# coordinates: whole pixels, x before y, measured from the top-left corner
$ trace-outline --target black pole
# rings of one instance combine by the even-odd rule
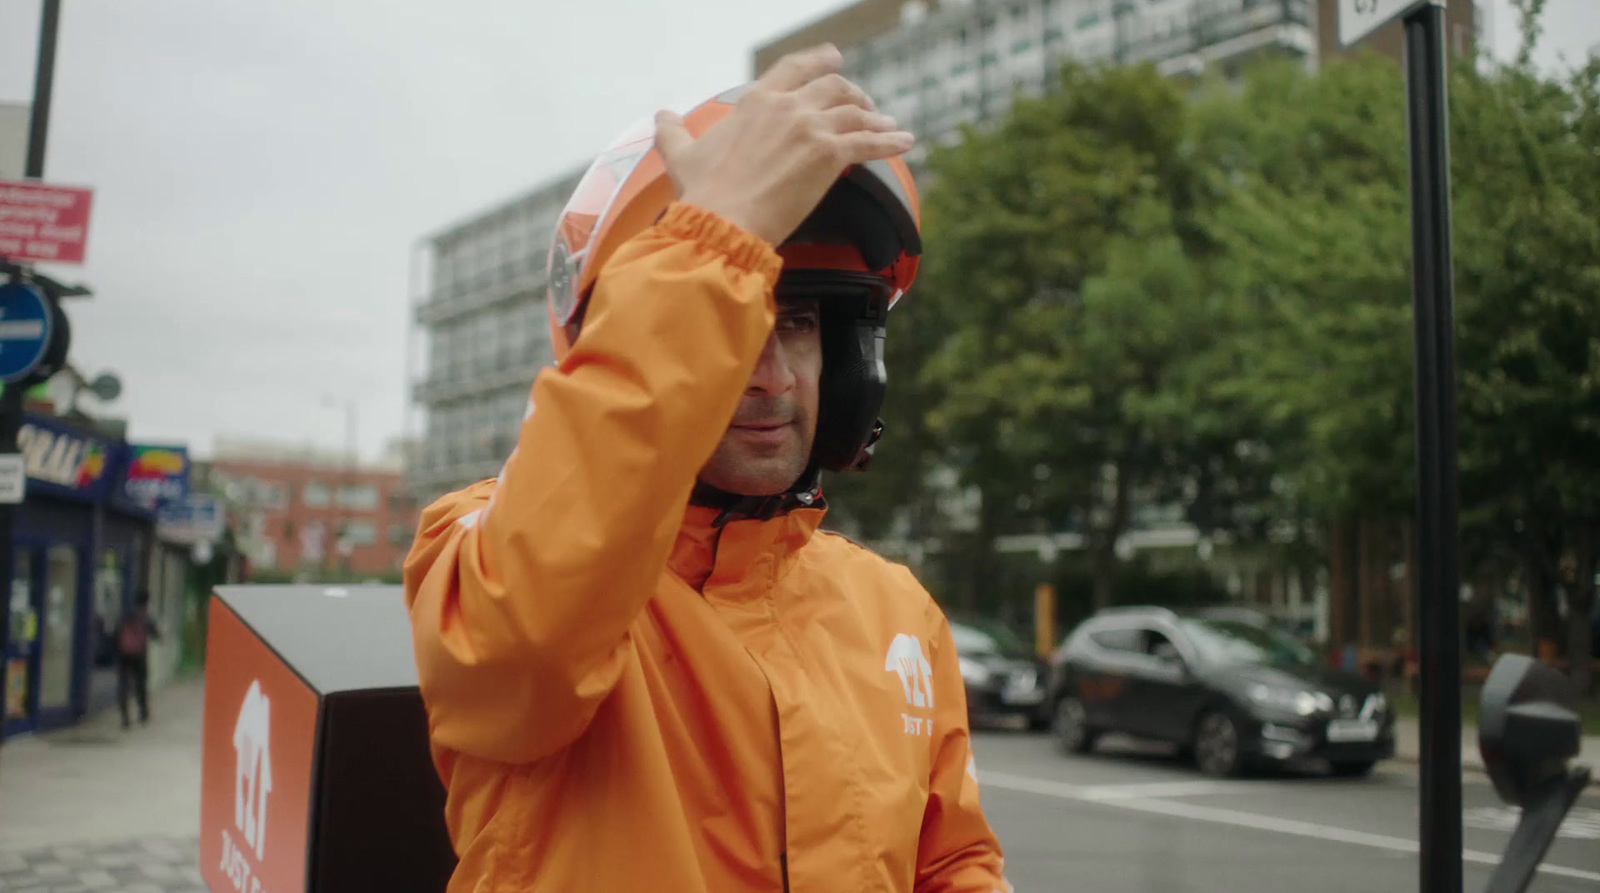
[[[1457,459],[1447,97],[1443,34],[1444,7],[1428,3],[1404,19],[1413,263],[1413,295],[1415,339],[1418,602],[1420,625],[1420,853],[1421,893],[1459,893],[1462,888],[1462,825]]]
[[[34,95],[31,114],[25,178],[41,180],[43,176],[60,6],[60,0],[43,0]],[[8,690],[6,654],[10,633],[10,602],[14,580],[14,520],[16,506],[0,503],[0,596],[6,601],[5,622],[0,624],[0,725],[5,721],[3,701]],[[24,404],[25,381],[6,385],[0,396],[0,455],[16,454]]]
[[[31,117],[25,176],[30,179],[41,179],[43,175],[53,81],[53,75],[60,10],[60,0],[43,0],[34,94]]]

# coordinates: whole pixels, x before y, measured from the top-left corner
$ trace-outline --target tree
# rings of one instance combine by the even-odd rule
[[[1282,485],[1322,516],[1404,517],[1413,511],[1414,440],[1409,264],[1401,86],[1392,62],[1370,58],[1328,65],[1315,78],[1285,66],[1258,70],[1247,81],[1234,108],[1224,102],[1202,118],[1210,154],[1231,160],[1225,175],[1236,186],[1211,222],[1223,269],[1214,270],[1213,283],[1234,298],[1219,305],[1249,342],[1238,346],[1240,361],[1214,385],[1254,406],[1281,461]],[[1588,656],[1600,495],[1600,173],[1595,64],[1559,82],[1540,78],[1526,64],[1481,73],[1463,59],[1451,73],[1459,429],[1466,576],[1511,543],[1522,560],[1548,635],[1559,586],[1569,602],[1565,639],[1569,656]],[[1590,685],[1586,659],[1573,663],[1579,685]]]
[[[945,337],[928,356],[920,381],[936,395],[928,411],[929,432],[942,444],[942,460],[981,495],[976,547],[986,553],[999,534],[1034,529],[1075,529],[1085,534],[1094,571],[1096,605],[1110,603],[1119,544],[1138,506],[1178,487],[1182,450],[1191,444],[1174,390],[1188,357],[1207,346],[1209,330],[1196,318],[1202,284],[1197,262],[1211,247],[1198,221],[1211,182],[1187,148],[1189,103],[1183,88],[1150,69],[1066,65],[1057,88],[1040,98],[1017,100],[1008,116],[989,132],[968,131],[960,145],[933,154],[936,185],[929,191],[925,313],[933,315]]]
[[[1600,64],[1593,63],[1558,80],[1541,78],[1525,60],[1483,76],[1465,67],[1456,70],[1453,139],[1456,180],[1467,184],[1456,199],[1462,489],[1465,521],[1514,544],[1522,559],[1541,636],[1564,641],[1576,683],[1585,693],[1592,687],[1590,623],[1600,532],[1600,154]],[[1567,595],[1566,636],[1555,635],[1557,587]]]

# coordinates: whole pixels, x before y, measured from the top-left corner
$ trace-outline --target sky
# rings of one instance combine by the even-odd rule
[[[370,458],[404,429],[420,432],[422,411],[409,406],[412,343],[410,261],[419,238],[583,163],[625,126],[658,108],[687,106],[748,78],[753,47],[843,5],[846,0],[696,0],[694,14],[654,0],[454,0],[286,0],[248,4],[195,0],[64,0],[44,180],[96,190],[86,264],[42,269],[94,289],[95,297],[71,301],[72,361],[87,376],[113,370],[123,381],[123,395],[101,411],[128,419],[130,440],[187,444],[200,456],[211,454],[214,436],[241,436],[339,450],[346,440],[346,407],[355,404],[359,447]],[[39,11],[36,0],[0,0],[0,103],[31,100]],[[1548,0],[1539,62],[1548,68],[1600,44],[1600,0]],[[1510,57],[1517,45],[1517,19],[1507,0],[1483,0],[1495,55]]]

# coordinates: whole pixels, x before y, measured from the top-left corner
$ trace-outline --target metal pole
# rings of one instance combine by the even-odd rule
[[[1458,893],[1462,889],[1461,752],[1457,458],[1447,99],[1443,33],[1444,8],[1429,2],[1404,19],[1413,263],[1413,296],[1415,337],[1418,609],[1420,624],[1420,749],[1422,761],[1420,785],[1420,868],[1422,893]]]
[[[43,175],[60,7],[60,0],[44,0],[41,19],[34,94],[31,115],[25,174],[28,179],[41,179]],[[0,595],[5,601],[5,622],[0,624],[0,726],[5,722],[4,702],[8,687],[6,654],[10,635],[10,602],[14,580],[14,529],[15,505],[0,505]],[[0,397],[0,454],[15,454],[18,449],[18,434],[21,426],[26,384],[19,382],[4,387]]]
[[[53,74],[60,9],[60,0],[43,0],[34,97],[31,112],[29,142],[26,161],[26,178],[42,179],[48,130],[48,124],[53,83]]]

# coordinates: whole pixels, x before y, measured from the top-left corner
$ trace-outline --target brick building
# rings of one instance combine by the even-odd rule
[[[419,507],[406,490],[403,465],[394,459],[374,464],[358,464],[344,454],[257,444],[219,444],[218,454],[205,469],[208,488],[223,497],[253,571],[284,572],[301,578],[334,577],[391,577],[398,573],[413,536]]]

